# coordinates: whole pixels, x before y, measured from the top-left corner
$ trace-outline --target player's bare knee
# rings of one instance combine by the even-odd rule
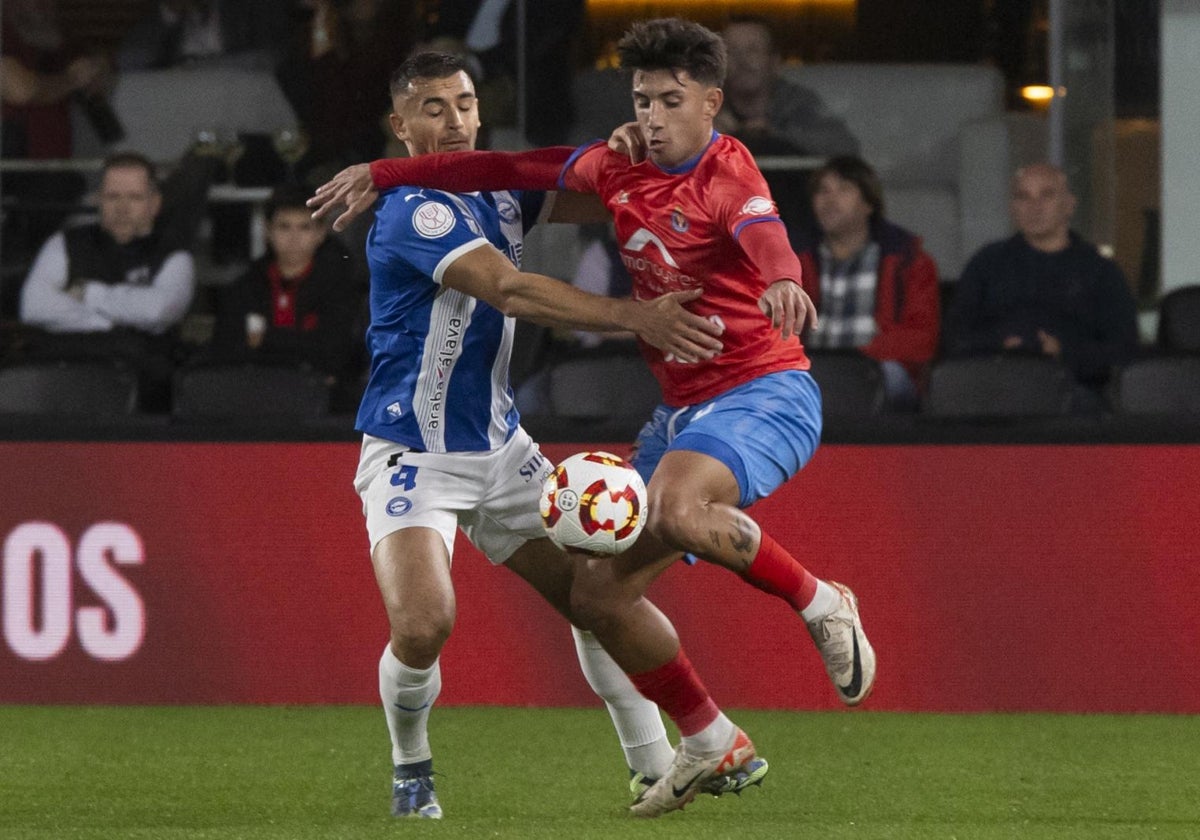
[[[448,636],[429,632],[407,633],[393,631],[391,638],[392,648],[401,662],[413,668],[424,668],[429,666],[438,658]]]
[[[648,508],[647,530],[666,545],[679,550],[694,550],[696,523],[700,521],[698,514],[702,512],[703,505],[696,501],[676,494],[663,493],[650,500]]]
[[[400,660],[413,667],[426,667],[425,662],[431,663],[439,655],[453,628],[454,616],[452,611],[436,610],[420,610],[396,614],[389,612],[392,645]]]
[[[581,629],[587,631],[600,638],[605,638],[620,626],[621,622],[611,604],[598,600],[582,603],[576,606],[573,600],[572,622]]]
[[[577,575],[570,593],[570,611],[572,623],[582,629],[601,636],[619,620],[615,617],[621,602],[612,586],[605,586],[596,576]]]

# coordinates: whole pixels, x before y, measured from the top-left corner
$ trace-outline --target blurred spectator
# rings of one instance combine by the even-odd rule
[[[1017,233],[1008,239],[986,245],[971,258],[956,285],[949,351],[958,354],[1010,351],[1039,354],[1062,360],[1080,384],[1076,408],[1085,411],[1101,407],[1099,393],[1114,367],[1131,359],[1138,349],[1136,305],[1119,267],[1069,227],[1077,204],[1064,172],[1056,166],[1041,162],[1019,169],[1013,177],[1010,210]]]
[[[251,65],[272,68],[279,58],[279,48],[286,38],[288,19],[284,0],[160,0],[130,29],[122,43],[118,56],[118,65],[123,70],[163,69],[201,60],[234,57]]]
[[[581,289],[595,295],[619,298],[631,296],[632,281],[622,262],[620,249],[611,223],[582,225],[580,230],[584,245],[572,284]],[[634,342],[635,336],[632,332],[610,333],[599,333],[575,330],[573,334],[583,348],[594,348],[607,341]]]
[[[308,180],[320,182],[347,165],[375,159],[382,154],[387,139],[386,116],[391,108],[387,90],[378,80],[387,79],[417,41],[418,21],[415,4],[390,0],[295,0],[293,13],[302,23],[276,73],[280,85],[309,139],[309,149],[298,167],[301,174],[317,170]]]
[[[35,357],[104,356],[122,360],[139,371],[144,410],[164,411],[168,408],[173,347],[172,332],[186,313],[193,294],[194,270],[191,254],[165,241],[156,227],[162,201],[152,164],[141,155],[126,152],[114,155],[105,162],[101,180],[99,222],[67,229],[51,236],[37,255],[22,290],[20,312],[22,322],[45,331],[30,338],[28,353]]]
[[[266,207],[269,253],[254,262],[243,276],[222,292],[213,339],[212,359],[218,361],[249,361],[268,364],[305,365],[323,373],[337,400],[340,390],[354,387],[357,373],[353,365],[362,358],[362,340],[353,335],[353,324],[361,308],[365,289],[344,247],[335,239],[329,238],[326,224],[313,220],[305,202],[310,192],[294,184],[277,187]]]
[[[768,20],[752,15],[733,15],[722,33],[728,52],[728,68],[724,89],[724,104],[715,123],[717,130],[738,137],[754,154],[847,155],[859,154],[858,142],[841,120],[830,112],[817,94],[782,77],[780,71],[782,59]]]
[[[2,55],[0,59],[0,90],[3,102],[2,156],[6,159],[50,160],[72,158],[72,103],[103,104],[112,78],[111,67],[104,55],[69,44],[61,29],[57,0],[7,0],[2,5]],[[19,172],[4,174],[2,192],[6,199],[25,205],[18,213],[8,214],[3,237],[5,251],[27,257],[60,225],[86,190],[86,180],[75,172]]]
[[[118,55],[118,66],[124,71],[154,71],[190,65],[234,66],[271,77],[293,30],[286,0],[155,0],[124,37]],[[273,184],[284,168],[267,135],[240,135],[224,126],[197,125],[196,141],[201,155],[228,155],[233,162],[228,167],[242,185]],[[203,208],[212,223],[212,260],[219,265],[243,265],[250,254],[251,207],[243,204],[226,203]],[[208,173],[210,180],[217,180],[224,171],[219,167]],[[237,114],[230,114],[230,123],[237,125]],[[197,214],[193,222],[198,225],[202,216]]]
[[[584,18],[584,0],[539,0],[526,3],[525,40],[525,139],[535,146],[565,144],[575,117],[572,102],[573,44]],[[483,72],[478,84],[481,102],[497,101],[503,98],[499,89],[506,83],[515,85],[519,60],[517,11],[520,5],[507,0],[443,0],[438,5],[437,20],[429,34],[430,39],[442,36],[459,40],[480,60]],[[483,113],[485,126],[488,115]]]
[[[917,407],[918,390],[939,342],[940,302],[936,264],[923,249],[920,238],[885,219],[880,179],[868,164],[854,156],[837,156],[815,171],[810,181],[815,225],[798,249],[803,269],[804,285],[818,308],[819,326],[804,339],[807,349],[856,349],[881,363],[888,406],[895,410],[913,410]]]
[[[534,415],[545,413],[549,407],[550,365],[558,359],[593,351],[637,354],[636,335],[631,332],[596,332],[580,330],[557,330],[518,321],[510,378],[516,385],[516,403],[521,414]],[[580,224],[579,230],[582,248],[575,272],[570,282],[579,289],[596,295],[618,298],[631,296],[632,279],[624,267],[612,222]],[[531,359],[534,363],[527,372],[521,370],[522,364]],[[535,348],[531,353],[530,342],[534,343]]]

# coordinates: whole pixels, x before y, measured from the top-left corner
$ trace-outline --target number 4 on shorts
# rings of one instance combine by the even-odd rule
[[[390,479],[390,485],[400,487],[406,491],[412,490],[415,486],[418,467],[414,465],[403,465],[399,469]]]

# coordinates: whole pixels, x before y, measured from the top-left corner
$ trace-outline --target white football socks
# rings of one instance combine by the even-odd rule
[[[393,653],[389,643],[385,648],[379,664],[380,697],[382,702],[392,743],[393,765],[408,764],[432,758],[428,737],[428,719],[431,708],[442,687],[439,662],[426,669],[414,669],[401,662]]]
[[[812,600],[800,613],[804,621],[810,622],[828,615],[838,608],[841,600],[841,593],[823,580],[818,579],[816,591]]]
[[[707,726],[699,732],[682,738],[683,744],[687,746],[689,754],[707,756],[723,752],[728,749],[736,731],[736,726],[723,713],[719,712],[716,718]]]
[[[666,773],[674,757],[658,707],[639,693],[627,676],[612,659],[592,634],[572,627],[577,653],[583,673],[594,692],[605,702],[619,739],[628,767],[656,780]]]

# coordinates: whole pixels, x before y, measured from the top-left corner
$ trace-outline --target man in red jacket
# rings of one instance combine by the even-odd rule
[[[816,227],[797,245],[807,289],[818,308],[819,323],[804,340],[807,350],[856,349],[881,363],[888,407],[898,410],[915,410],[920,385],[939,342],[940,308],[937,268],[918,237],[885,219],[881,184],[873,168],[856,156],[834,157],[811,175],[810,186]]]

